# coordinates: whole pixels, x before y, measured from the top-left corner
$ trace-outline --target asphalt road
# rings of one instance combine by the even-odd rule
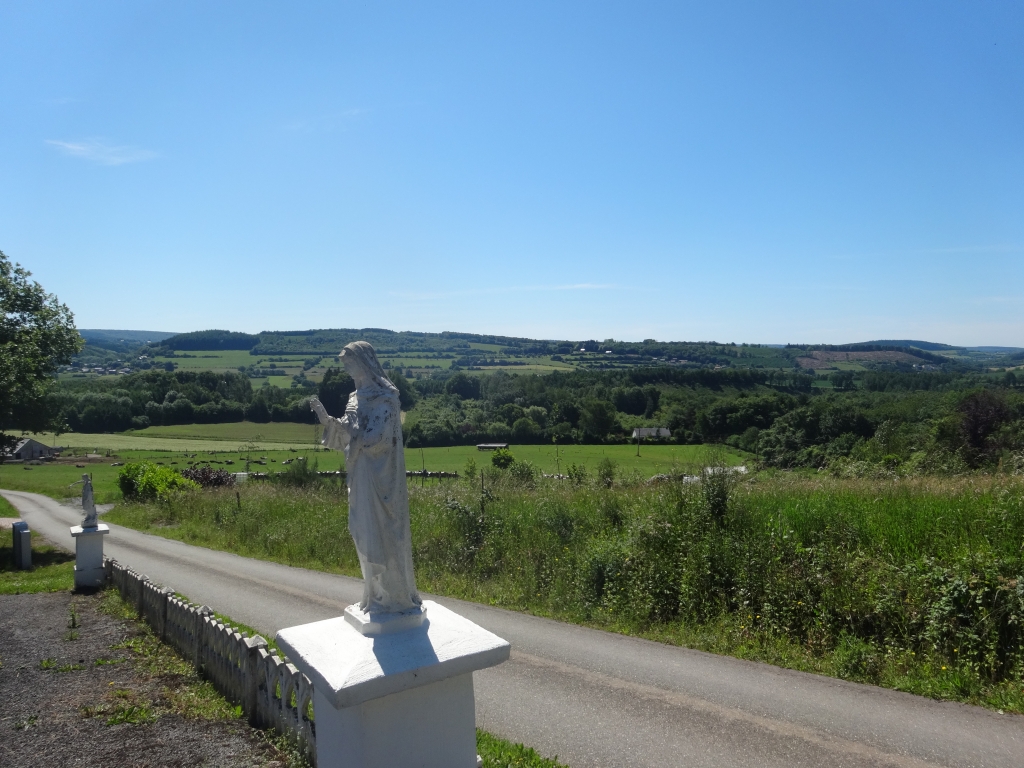
[[[901,693],[640,640],[456,600],[432,598],[512,642],[512,659],[501,666],[476,673],[478,726],[533,747],[576,768],[623,766],[791,767],[796,766],[952,766],[1024,768],[1024,718],[953,703],[944,703]],[[111,526],[105,554],[214,609],[270,634],[288,626],[334,617],[361,594],[361,581],[235,556]],[[80,512],[33,493],[2,491],[36,534],[71,550],[69,527],[80,522]]]

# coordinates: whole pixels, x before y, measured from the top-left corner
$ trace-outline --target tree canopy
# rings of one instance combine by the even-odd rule
[[[17,264],[12,265],[7,256],[0,250],[0,449],[13,444],[15,437],[6,433],[14,431],[41,431],[59,429],[59,409],[48,397],[55,380],[57,366],[69,363],[83,345],[75,327],[73,315],[68,307],[30,278],[32,274]]]

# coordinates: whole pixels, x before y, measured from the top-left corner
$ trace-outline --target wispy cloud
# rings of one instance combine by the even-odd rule
[[[571,291],[603,290],[620,288],[622,287],[611,284],[577,283],[579,284],[518,286],[472,289],[457,291],[421,292],[409,291],[390,291],[389,295],[402,299],[424,301],[461,297],[536,292]]]
[[[46,142],[68,156],[76,157],[99,164],[113,166],[149,160],[158,156],[157,152],[128,145],[113,145],[98,139],[89,139],[80,141],[47,140]]]

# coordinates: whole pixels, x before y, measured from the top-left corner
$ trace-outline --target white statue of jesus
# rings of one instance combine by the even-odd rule
[[[359,608],[369,614],[403,613],[420,607],[421,601],[416,588],[413,570],[409,508],[399,396],[398,390],[383,372],[370,343],[359,341],[347,345],[341,353],[341,360],[356,386],[342,418],[331,417],[317,397],[310,399],[310,406],[324,426],[323,445],[345,452],[349,503],[349,529],[354,541],[364,579],[364,593]]]
[[[82,479],[83,484],[82,503],[84,518],[82,525],[83,528],[96,528],[98,525],[97,511],[94,501],[94,492],[89,474],[83,474]]]

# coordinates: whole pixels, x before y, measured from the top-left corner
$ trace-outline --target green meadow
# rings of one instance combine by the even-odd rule
[[[100,503],[120,500],[115,463],[148,460],[184,469],[189,461],[208,462],[234,472],[244,471],[247,457],[252,460],[251,471],[274,472],[283,468],[282,462],[302,455],[316,461],[320,471],[335,471],[344,467],[343,455],[313,444],[314,426],[286,423],[253,424],[242,422],[233,424],[152,427],[129,435],[65,434],[55,440],[49,435],[36,436],[47,444],[69,445],[78,454],[98,452],[103,460],[89,460],[82,469],[71,463],[51,463],[39,465],[0,465],[0,488],[35,492],[59,499],[78,495],[77,486],[70,485],[90,471]],[[694,472],[707,463],[720,463],[731,467],[743,464],[746,457],[741,451],[717,447],[641,444],[639,457],[635,445],[570,445],[511,445],[515,458],[532,463],[540,473],[564,475],[571,464],[582,465],[593,475],[604,458],[614,462],[617,475],[647,478],[659,474]],[[468,461],[472,460],[479,469],[490,465],[492,452],[478,450],[475,446],[406,449],[406,469],[464,473]],[[266,432],[253,434],[256,427]],[[244,447],[251,441],[251,450]]]
[[[423,590],[700,649],[934,697],[975,703],[1006,711],[1024,712],[1024,580],[1021,575],[1024,507],[1021,479],[1004,477],[879,481],[791,475],[740,477],[713,473],[700,483],[663,482],[652,485],[626,475],[607,488],[593,473],[580,483],[525,477],[514,472],[488,472],[486,493],[467,481],[410,483],[411,528],[418,583]],[[123,504],[108,515],[109,521],[185,542],[302,567],[359,575],[356,553],[347,530],[346,499],[335,484],[320,481],[298,487],[269,482],[190,493],[163,504]]]

